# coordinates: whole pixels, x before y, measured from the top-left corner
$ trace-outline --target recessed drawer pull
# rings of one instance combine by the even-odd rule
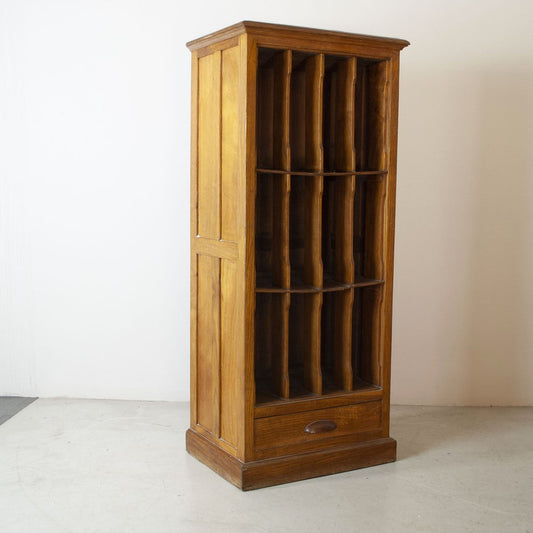
[[[334,431],[337,427],[336,423],[330,420],[319,420],[308,424],[305,428],[306,433],[314,434],[319,433]]]

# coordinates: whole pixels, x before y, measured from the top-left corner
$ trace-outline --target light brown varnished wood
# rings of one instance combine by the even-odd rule
[[[297,39],[301,46],[305,46],[308,41],[320,41],[322,50],[328,45],[340,47],[348,47],[355,55],[361,46],[366,50],[381,48],[388,52],[399,50],[410,44],[406,40],[327,30],[320,30],[313,28],[275,24],[252,21],[243,21],[188,42],[187,46],[192,51],[206,48],[210,46],[227,40],[244,33],[257,37],[261,35],[280,40],[289,37]],[[288,44],[281,47],[291,48]],[[257,42],[262,42],[260,38]]]
[[[240,360],[243,356],[243,350],[235,331],[239,326],[242,306],[235,306],[242,281],[242,256],[239,264],[239,247],[240,227],[242,214],[239,209],[243,196],[239,184],[239,162],[235,155],[239,149],[239,131],[240,127],[238,90],[240,70],[240,53],[235,39],[227,47],[221,50],[220,83],[221,102],[220,107],[220,232],[221,238],[218,253],[220,260],[220,341],[219,439],[232,448],[231,453],[236,453],[239,441],[239,418],[234,415],[241,410],[243,402],[242,394],[239,388],[234,385],[240,381]]]
[[[334,364],[335,382],[338,387],[344,390],[352,390],[353,384],[352,355],[352,320],[353,298],[354,293],[352,289],[335,295],[335,321],[333,330],[334,334],[334,347],[335,353]]]
[[[224,49],[221,53],[221,118],[220,135],[221,151],[220,162],[221,184],[220,199],[221,231],[221,240],[238,242],[239,238],[239,210],[238,205],[240,200],[238,187],[239,167],[239,162],[235,155],[239,150],[239,130],[240,124],[239,109],[240,103],[238,97],[240,66],[239,47],[234,45],[230,48]]]
[[[256,147],[256,98],[258,59],[257,43],[252,36],[245,34],[240,37],[241,64],[242,74],[239,87],[240,91],[240,99],[242,107],[241,118],[243,126],[241,132],[242,145],[245,155],[241,156],[242,174],[244,181],[242,188],[246,193],[245,200],[242,204],[244,211],[243,242],[245,250],[245,258],[244,271],[245,276],[244,307],[244,321],[241,328],[244,333],[244,397],[245,401],[242,422],[243,441],[240,455],[243,461],[250,461],[254,458],[253,439],[254,410],[256,395],[256,385],[254,381],[254,349],[255,273],[255,233],[254,222],[255,218],[254,201],[257,192],[256,183],[257,154]]]
[[[242,394],[240,388],[235,386],[239,381],[239,366],[235,363],[236,356],[240,351],[238,339],[235,333],[238,327],[238,311],[234,303],[236,301],[239,283],[238,266],[236,262],[231,260],[220,259],[221,266],[220,277],[221,292],[220,309],[220,426],[220,438],[236,449],[239,441],[238,432],[239,432],[238,419],[234,414],[239,412],[239,408],[242,404]]]
[[[284,456],[246,462],[242,462],[194,431],[188,430],[186,436],[186,445],[188,451],[238,488],[244,491],[321,476],[392,462],[396,459],[396,440],[389,438],[379,438],[361,442],[351,443],[347,442],[340,446],[316,450],[300,455]]]
[[[188,450],[244,490],[385,462],[395,458],[395,442],[389,438],[390,354],[398,89],[398,56],[406,41],[245,22],[189,43],[192,50],[191,235],[191,430],[187,433]]]
[[[305,168],[310,170],[323,171],[322,120],[322,96],[324,72],[324,54],[319,54],[314,56],[310,56],[305,62]],[[304,279],[306,283],[318,287],[322,285],[323,277],[321,249],[322,229],[322,208],[323,176],[316,175],[308,178],[305,183],[305,212]]]
[[[389,172],[387,176],[386,187],[384,223],[384,270],[387,282],[383,289],[382,329],[381,333],[382,339],[382,384],[384,395],[382,436],[389,436],[390,406],[391,340],[392,306],[394,264],[394,248],[396,192],[397,146],[399,86],[399,52],[395,52],[392,57],[389,67],[389,93],[385,95],[389,99],[388,120],[389,145],[387,165]]]
[[[220,124],[221,102],[220,94],[221,88],[221,52],[217,51],[210,55],[199,58],[198,63],[198,74],[199,78],[198,87],[198,147],[197,172],[198,234],[203,238],[220,239]]]
[[[307,294],[303,295],[304,301],[304,345],[304,385],[306,389],[317,394],[322,394],[321,345],[321,324],[320,324],[323,296],[320,292],[316,294]]]
[[[245,360],[244,337],[235,335],[236,330],[244,330],[244,296],[245,239],[241,229],[245,225],[246,183],[241,164],[245,143],[241,138],[245,131],[240,91],[243,64],[238,43],[234,41],[231,47],[226,42],[221,50],[214,50],[212,54],[193,54],[193,76],[191,166],[191,391],[191,426],[228,452],[237,456],[244,456],[245,398],[243,393]]]
[[[197,423],[197,316],[198,299],[197,295],[198,265],[197,254],[193,251],[194,241],[197,235],[198,219],[198,205],[197,201],[198,189],[197,178],[198,148],[198,52],[192,51],[191,58],[191,148],[190,153],[191,165],[190,188],[190,235],[191,245],[190,290],[191,294],[190,301],[190,418],[191,426],[194,427]]]
[[[309,56],[304,62],[305,80],[305,154],[304,163],[306,169],[323,171],[322,121],[323,103],[324,54]],[[323,283],[323,270],[321,250],[322,240],[322,207],[323,177],[318,174],[307,179],[305,184],[304,211],[305,228],[304,239],[304,283],[320,288]],[[321,293],[305,295],[304,320],[305,333],[304,370],[304,384],[307,389],[316,394],[322,394],[321,345],[321,314],[323,298]]]
[[[220,259],[209,256],[198,255],[198,273],[197,346],[199,356],[196,363],[197,369],[197,423],[210,432],[216,437],[220,437],[220,402],[219,398],[220,392]]]
[[[293,397],[289,401],[279,398],[270,397],[269,401],[258,403],[255,408],[255,418],[259,418],[306,411],[318,409],[322,409],[344,405],[366,402],[382,398],[383,394],[381,387],[373,386],[358,379],[354,384],[354,390],[350,391],[335,390],[323,395],[319,397],[311,393]]]
[[[379,429],[381,425],[381,402],[378,401],[327,409],[317,410],[300,413],[255,419],[255,445],[256,449],[275,448],[305,442],[313,442],[349,434],[362,433],[368,431]],[[307,426],[326,419],[336,426],[326,434],[317,431],[311,432],[306,431]],[[321,446],[327,445],[326,441],[322,442]]]
[[[209,239],[198,236],[193,236],[192,238],[191,247],[195,254],[206,255],[232,260],[236,260],[239,256],[238,242],[226,241],[215,239]]]

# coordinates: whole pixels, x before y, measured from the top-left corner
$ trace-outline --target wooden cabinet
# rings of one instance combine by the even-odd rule
[[[399,53],[407,41],[252,22],[243,22],[188,43],[192,52],[191,253],[191,427],[187,433],[187,451],[244,490],[395,461],[396,443],[389,434],[391,321],[396,165]]]

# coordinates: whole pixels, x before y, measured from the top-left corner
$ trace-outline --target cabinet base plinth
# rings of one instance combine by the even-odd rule
[[[218,447],[207,439],[189,428],[186,435],[186,444],[188,452],[241,490],[250,490],[265,487],[367,467],[396,461],[396,441],[390,437],[351,445],[294,455],[261,460],[244,463]]]

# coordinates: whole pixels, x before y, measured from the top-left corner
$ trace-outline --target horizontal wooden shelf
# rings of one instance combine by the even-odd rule
[[[318,171],[296,170],[266,169],[264,168],[259,168],[255,171],[260,174],[285,174],[299,176],[318,176],[331,177],[360,176],[372,176],[374,175],[379,176],[387,174],[389,170],[377,170],[343,171]]]
[[[310,410],[327,407],[332,407],[345,404],[373,400],[381,398],[382,387],[370,384],[358,378],[355,381],[353,390],[341,390],[326,386],[322,395],[309,392],[302,389],[298,395],[293,395],[287,399],[277,396],[269,392],[268,385],[263,388],[259,382],[256,392],[255,418],[270,416],[274,414],[287,414],[291,412],[296,412]]]
[[[256,280],[256,293],[309,293],[332,292],[345,290],[355,288],[379,285],[383,284],[384,280],[373,279],[362,277],[357,277],[354,283],[343,283],[326,276],[324,278],[324,283],[322,287],[315,287],[310,285],[306,285],[297,278],[295,283],[292,284],[290,288],[286,288],[278,287],[268,283],[265,276],[258,273]]]

